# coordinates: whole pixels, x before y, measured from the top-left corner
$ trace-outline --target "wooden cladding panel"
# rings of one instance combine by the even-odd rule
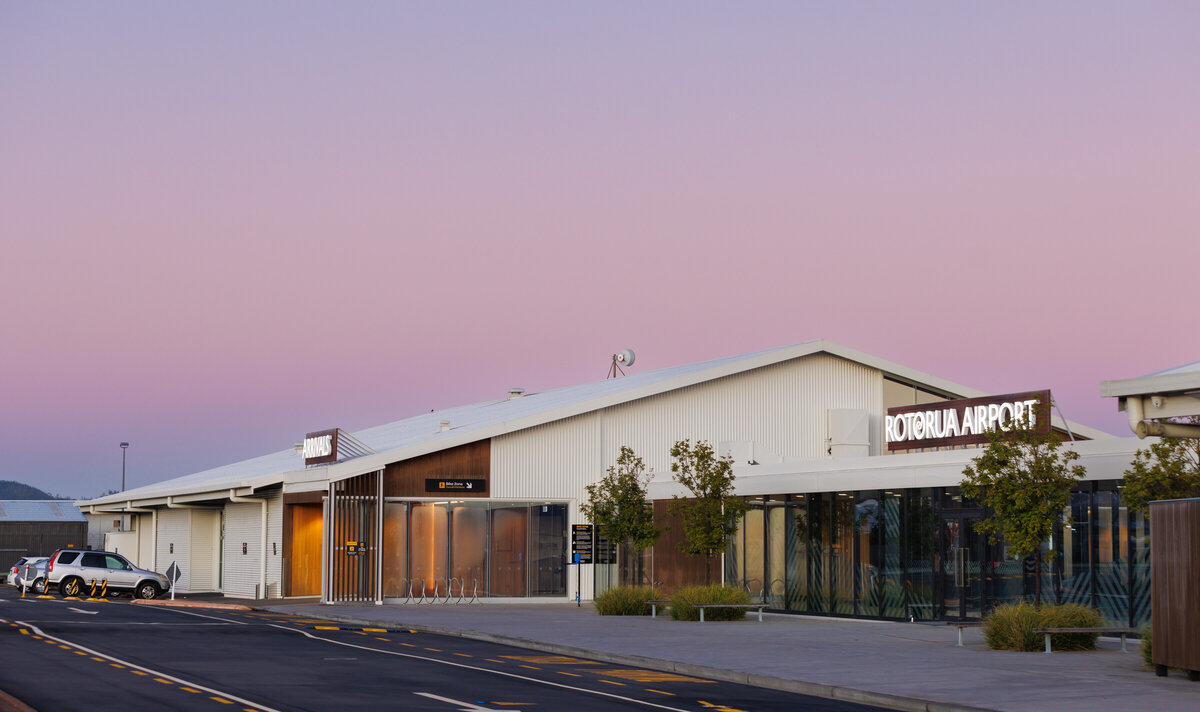
[[[705,557],[688,555],[679,550],[679,546],[685,539],[681,520],[671,515],[668,510],[671,500],[657,500],[653,502],[655,523],[663,532],[654,547],[653,569],[653,578],[660,583],[661,592],[666,595],[670,595],[682,587],[705,583]],[[722,556],[718,555],[713,557],[711,564],[712,582],[720,583],[721,578]]]
[[[1153,653],[1153,664],[1200,672],[1200,598],[1194,590],[1200,579],[1200,499],[1153,502],[1150,506],[1151,538],[1151,585]]]
[[[283,595],[296,596],[319,595],[321,582],[321,559],[323,516],[323,507],[319,504],[299,504],[284,506],[284,539],[287,556],[286,589]]]
[[[387,465],[384,475],[384,497],[423,497],[438,496],[438,492],[426,492],[425,479],[452,480],[483,480],[486,484],[483,490],[465,491],[455,491],[452,496],[456,499],[470,497],[487,497],[490,493],[490,471],[491,453],[490,440],[483,440]]]
[[[376,555],[380,542],[378,519],[379,494],[378,490],[380,473],[375,472],[333,483],[331,568],[329,600],[337,602],[374,602],[377,578]],[[351,554],[350,542],[355,542],[354,549],[364,551],[364,554]]]

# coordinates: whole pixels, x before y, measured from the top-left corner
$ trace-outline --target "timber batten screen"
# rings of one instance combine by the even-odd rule
[[[376,601],[379,582],[380,525],[379,527],[381,472],[374,472],[331,484],[331,528],[329,602],[356,603]]]

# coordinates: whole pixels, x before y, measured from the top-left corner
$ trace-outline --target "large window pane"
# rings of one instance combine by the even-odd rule
[[[808,610],[809,569],[808,552],[808,508],[805,496],[800,494],[798,501],[794,500],[788,503],[785,523],[786,529],[786,606],[787,610],[804,611]]]
[[[539,505],[534,505],[532,518],[533,530],[531,540],[533,565],[532,569],[533,581],[530,587],[532,596],[562,596],[566,594],[566,579],[567,513],[565,505],[553,504]]]
[[[383,597],[403,597],[408,595],[407,537],[408,529],[407,502],[386,502],[384,509],[383,572],[382,581]]]
[[[528,506],[522,506],[497,508],[492,511],[492,524],[489,556],[490,578],[490,596],[526,596],[526,551],[528,544]]]
[[[766,519],[766,530],[764,583],[766,596],[765,601],[770,607],[780,609],[784,607],[785,582],[785,550],[788,539],[785,529],[785,522],[787,515],[786,507],[783,501],[776,500],[767,502]]]
[[[833,498],[833,505],[831,551],[831,586],[832,612],[845,615],[853,615],[855,611],[855,540],[856,518],[854,497],[852,493],[837,493]]]
[[[449,509],[449,575],[451,579],[449,593],[456,596],[482,595],[485,589],[484,581],[487,525],[487,505],[462,503],[451,505]]]
[[[934,603],[935,569],[935,544],[938,533],[938,526],[934,508],[935,494],[932,488],[908,490],[903,500],[904,523],[903,528],[903,538],[904,556],[907,575],[907,615],[914,620],[932,620],[935,616]]]
[[[423,584],[426,597],[446,593],[447,547],[447,508],[446,504],[422,503],[413,503],[410,516],[411,522],[410,570],[414,595],[419,595]]]

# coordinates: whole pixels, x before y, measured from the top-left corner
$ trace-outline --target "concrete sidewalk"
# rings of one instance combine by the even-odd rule
[[[987,651],[979,628],[964,630],[964,647],[956,647],[957,628],[941,624],[879,622],[767,614],[761,624],[752,617],[743,622],[677,622],[665,617],[599,617],[590,606],[559,603],[481,603],[473,605],[322,605],[316,602],[263,602],[256,604],[261,608],[361,625],[397,627],[489,640],[553,653],[583,655],[604,660],[910,710],[974,710],[1092,712],[1099,708],[1191,712],[1200,708],[1200,683],[1188,682],[1181,672],[1162,679],[1143,668],[1138,641],[1130,641],[1128,653],[1121,654],[1119,640],[1101,640],[1099,650],[1086,652],[1020,653]]]

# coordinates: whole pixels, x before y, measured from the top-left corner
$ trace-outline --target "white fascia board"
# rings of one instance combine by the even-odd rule
[[[1200,372],[1184,372],[1148,376],[1139,378],[1120,380],[1102,381],[1100,385],[1101,396],[1106,397],[1146,396],[1161,394],[1182,393],[1200,390]]]
[[[886,489],[958,486],[962,479],[962,470],[982,452],[982,448],[949,451],[815,460],[764,465],[737,465],[733,468],[737,495],[748,496]],[[1131,438],[1112,438],[1063,444],[1080,453],[1080,458],[1075,462],[1087,468],[1086,480],[1119,480],[1129,467],[1138,448],[1147,446],[1147,441]],[[687,496],[686,490],[672,480],[664,478],[649,485],[648,494],[651,500],[668,499],[673,496]]]

